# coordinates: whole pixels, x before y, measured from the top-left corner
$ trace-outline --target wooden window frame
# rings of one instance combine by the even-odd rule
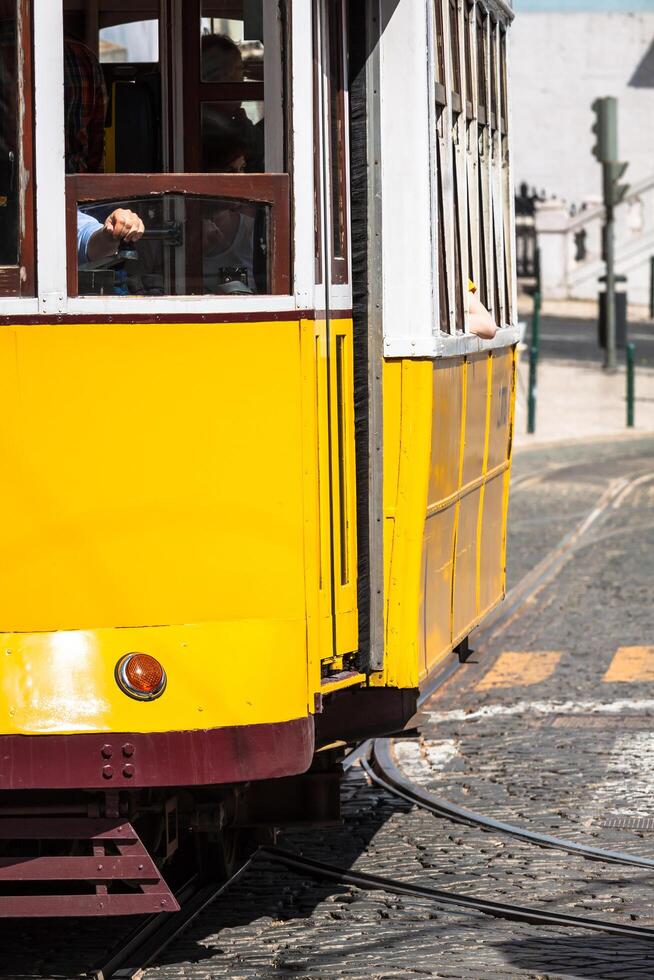
[[[77,237],[77,216],[78,204],[115,200],[139,199],[171,193],[187,196],[221,197],[270,206],[270,260],[269,279],[271,291],[268,295],[289,295],[291,288],[290,191],[290,179],[288,175],[230,174],[78,174],[66,176],[66,236],[68,296],[73,298],[78,296]],[[243,295],[237,298],[243,302]]]
[[[460,113],[463,108],[462,88],[463,76],[463,68],[460,57],[460,37],[458,0],[445,0],[449,5],[449,35],[451,76],[450,83],[451,105],[454,113]]]
[[[202,77],[202,46],[200,30],[203,0],[184,0],[184,12],[182,24],[182,46],[184,71],[183,90],[184,118],[183,130],[184,164],[185,170],[198,173],[202,171],[203,163],[202,118],[202,106],[206,103],[226,101],[241,102],[255,101],[264,102],[264,82],[250,80],[241,82],[205,82]]]
[[[474,117],[474,100],[472,92],[473,66],[472,34],[471,32],[472,24],[473,8],[470,3],[466,0],[464,7],[464,40],[465,62],[466,84],[466,117],[470,122]]]
[[[17,30],[17,53],[18,73],[16,93],[18,100],[17,108],[19,160],[16,177],[19,190],[18,212],[19,220],[18,264],[0,267],[0,297],[33,297],[36,293],[35,201],[34,161],[33,56],[32,3],[28,0],[16,0]]]
[[[479,124],[483,126],[487,125],[487,103],[488,97],[486,68],[487,70],[488,48],[487,39],[488,35],[487,28],[487,21],[488,15],[478,4],[476,8],[477,68],[477,96],[478,108],[477,113]]]
[[[349,284],[348,186],[347,134],[348,126],[345,95],[348,85],[346,55],[343,49],[346,23],[346,0],[332,0],[327,9],[327,35],[326,39],[327,71],[327,127],[329,139],[330,191],[328,203],[330,215],[331,251],[331,281],[333,285],[345,285]],[[333,39],[335,34],[338,41],[338,62],[336,67],[340,74],[335,102],[331,102],[334,96],[333,57]],[[337,128],[341,132],[334,132],[332,110],[335,103]],[[342,221],[338,229],[336,225],[336,209],[341,211]],[[335,145],[337,149],[336,161],[333,158]],[[337,232],[339,238],[337,255],[336,240]],[[335,18],[331,22],[330,13]]]
[[[322,114],[321,46],[321,0],[312,0],[311,8],[312,26],[312,42],[313,46],[312,63],[313,91],[312,95],[314,146],[313,158],[314,224],[314,248],[315,252],[314,269],[314,284],[322,287],[324,258],[323,237],[323,201],[322,168],[323,155],[321,118]]]
[[[434,56],[435,98],[438,105],[443,106],[447,105],[446,68],[446,57],[444,39],[443,0],[433,0],[434,47]]]

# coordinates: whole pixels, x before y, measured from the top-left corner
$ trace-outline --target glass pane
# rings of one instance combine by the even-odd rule
[[[205,294],[228,295],[247,295],[270,292],[269,240],[270,206],[225,198],[165,194],[146,198],[88,204],[80,206],[78,214],[89,215],[99,223],[91,228],[91,234],[99,234],[106,218],[117,208],[127,208],[138,214],[145,224],[145,234],[139,242],[125,245],[117,255],[90,264],[83,248],[78,252],[79,272],[78,286],[80,295],[194,295]],[[78,242],[85,219],[78,220]]]
[[[486,47],[486,28],[485,19],[477,7],[477,67],[478,89],[478,98],[479,108],[485,111],[486,107],[486,96],[487,92],[486,79],[486,59],[485,55]]]
[[[460,95],[461,92],[461,72],[460,61],[459,38],[459,22],[458,9],[456,0],[450,0],[450,31],[452,66],[452,82],[453,90]]]
[[[99,55],[101,63],[159,63],[159,30],[158,19],[149,19],[115,26],[101,28],[99,36]]]
[[[244,0],[240,2],[211,0],[203,0],[201,24],[202,64],[202,81],[207,82],[229,83],[249,81],[263,81],[264,76],[263,17],[263,0]]]
[[[224,101],[204,103],[201,108],[201,125],[203,156],[203,171],[228,173],[249,172],[265,172],[264,105],[261,101],[242,102]]]
[[[344,20],[342,0],[334,0],[333,4],[328,4],[329,32],[329,115],[332,210],[332,245],[334,258],[343,259],[347,258],[346,205],[346,167],[345,154],[346,150],[345,115],[345,88],[346,82],[343,45]]]
[[[16,265],[18,261],[19,238],[18,234],[19,220],[18,175],[19,155],[18,132],[17,69],[16,9],[15,0],[0,0],[0,265]]]
[[[434,66],[436,81],[445,86],[445,59],[443,41],[443,33],[442,0],[434,0],[435,32],[436,37],[435,64]]]

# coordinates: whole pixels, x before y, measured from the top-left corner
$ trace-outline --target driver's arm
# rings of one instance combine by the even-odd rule
[[[121,242],[134,242],[141,238],[145,230],[144,225],[139,216],[130,210],[120,208],[111,213],[103,224],[78,209],[77,243],[78,247],[78,266],[94,263],[116,255]]]

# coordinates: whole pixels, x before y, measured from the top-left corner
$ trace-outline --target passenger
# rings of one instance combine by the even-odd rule
[[[225,144],[230,145],[233,140],[232,130],[239,130],[246,143],[243,172],[264,172],[264,138],[263,119],[255,125],[248,116],[240,100],[225,100],[212,103],[206,107],[203,123],[203,145],[204,169],[208,172],[230,172],[221,162],[225,157]],[[226,35],[204,34],[202,38],[202,81],[237,84],[243,83],[245,74],[242,55],[238,45]]]
[[[104,131],[107,106],[107,95],[100,63],[91,49],[68,33],[64,43],[64,65],[66,173],[100,173],[104,171]]]
[[[244,69],[242,56],[238,45],[226,35],[218,34],[203,34],[202,39],[202,80],[207,82],[239,83],[244,81]],[[238,107],[241,103],[235,103]]]
[[[497,326],[490,313],[481,302],[477,294],[477,288],[473,282],[469,280],[469,295],[468,318],[469,329],[471,333],[483,339],[493,339],[497,332]]]
[[[64,45],[65,147],[67,173],[96,173],[104,171],[104,126],[107,107],[106,89],[99,61],[91,49],[68,33]],[[101,262],[116,256],[122,243],[133,243],[141,238],[145,229],[141,218],[129,209],[119,208],[110,213],[103,223],[78,208],[77,244],[79,268]]]

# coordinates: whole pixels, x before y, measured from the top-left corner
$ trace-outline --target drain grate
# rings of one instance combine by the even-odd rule
[[[621,829],[643,831],[654,831],[654,817],[640,817],[629,815],[614,814],[605,816],[597,821],[599,825],[607,829]]]

